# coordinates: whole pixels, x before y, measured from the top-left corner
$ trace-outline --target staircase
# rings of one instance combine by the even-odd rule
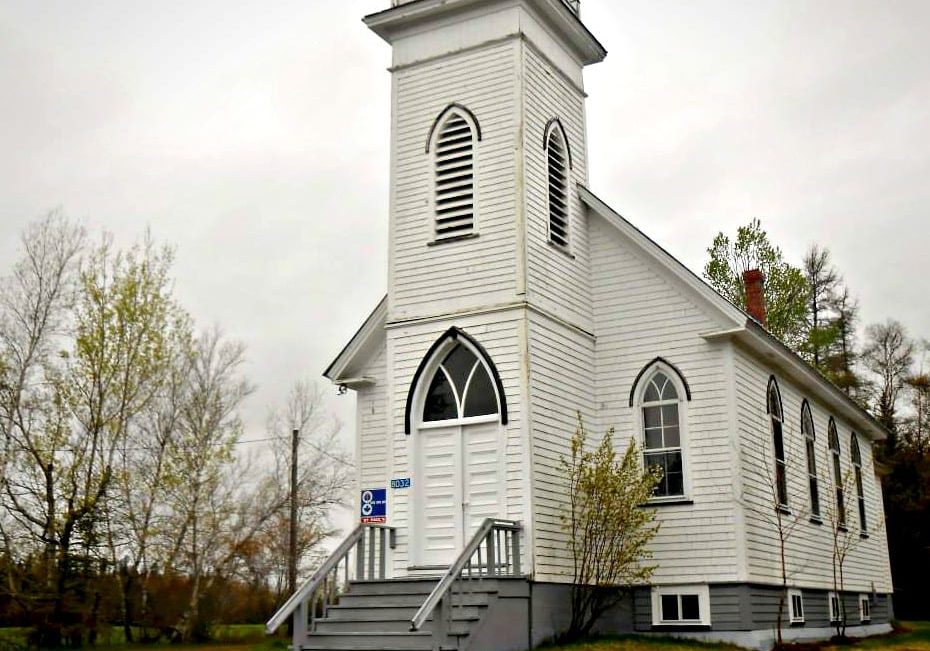
[[[466,590],[452,597],[450,619],[445,623],[442,642],[436,644],[435,613],[429,615],[420,630],[411,631],[411,620],[438,583],[436,578],[349,582],[348,588],[338,599],[338,603],[326,607],[324,617],[316,619],[314,627],[300,643],[301,650],[312,651],[342,649],[390,651],[430,651],[435,648],[459,651],[469,648],[469,639],[481,627],[487,613],[496,603],[501,593],[509,595],[520,591],[520,586],[526,584],[526,579],[482,579]]]
[[[291,596],[266,625],[267,632],[272,633],[289,618],[293,623],[293,651],[367,650],[394,651],[506,651],[528,648],[529,582],[520,572],[519,522],[486,519],[456,560],[441,577],[388,579],[389,555],[395,544],[395,529],[381,525],[361,525],[350,534],[301,588]]]

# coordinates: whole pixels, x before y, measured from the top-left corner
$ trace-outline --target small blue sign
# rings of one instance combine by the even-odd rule
[[[361,492],[360,517],[360,523],[386,523],[386,512],[387,500],[385,487],[377,489],[366,489]]]
[[[408,478],[400,478],[391,480],[391,489],[397,489],[410,488],[411,484],[411,480],[408,476]]]

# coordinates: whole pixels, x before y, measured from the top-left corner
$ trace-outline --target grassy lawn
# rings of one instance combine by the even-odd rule
[[[718,643],[705,643],[674,638],[626,636],[580,643],[558,647],[551,647],[546,651],[746,651],[740,647]],[[822,651],[858,651],[886,649],[896,651],[930,651],[930,622],[904,622],[900,629],[889,635],[856,640],[850,645],[825,645],[821,647]],[[810,645],[805,645],[805,649],[810,649]]]

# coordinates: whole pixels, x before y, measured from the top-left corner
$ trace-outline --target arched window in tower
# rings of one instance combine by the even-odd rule
[[[497,414],[499,410],[493,381],[486,367],[470,349],[461,344],[456,344],[444,358],[435,372],[428,389],[424,404],[422,421],[427,422],[450,420]]]
[[[809,403],[805,400],[802,405],[801,416],[801,429],[805,439],[806,452],[807,470],[809,481],[809,491],[812,517],[819,520],[820,516],[820,503],[816,463],[815,432],[813,420]]]
[[[863,486],[861,453],[857,435],[853,432],[851,436],[850,448],[857,494],[860,529],[861,534],[867,534],[867,526],[865,502]]]
[[[846,522],[846,515],[844,494],[843,479],[841,468],[841,453],[839,439],[836,428],[835,422],[831,416],[829,423],[828,430],[828,442],[832,459],[833,473],[835,492],[835,522],[838,527],[845,528]]]
[[[782,403],[779,389],[776,381],[773,376],[769,381],[767,393],[767,407],[773,439],[773,445],[775,461],[775,489],[778,505],[787,508],[788,503],[786,461],[783,426],[784,422]]]
[[[480,131],[474,118],[464,107],[450,105],[439,115],[430,135],[430,141],[435,169],[434,190],[435,222],[435,237],[436,241],[472,234],[475,226],[475,141],[480,139]]]
[[[657,370],[644,385],[642,396],[643,442],[644,464],[648,467],[659,467],[662,472],[662,477],[654,492],[655,497],[683,496],[685,492],[680,406],[682,405],[679,391],[669,374],[662,370]]]
[[[548,191],[549,240],[558,246],[567,247],[569,243],[570,215],[569,204],[569,183],[570,155],[566,135],[558,119],[548,125],[545,147],[547,155]]]

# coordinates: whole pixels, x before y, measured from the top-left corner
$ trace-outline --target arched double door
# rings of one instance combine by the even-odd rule
[[[501,517],[504,501],[504,467],[502,449],[502,423],[506,422],[505,408],[496,371],[483,349],[460,331],[453,329],[441,339],[421,366],[408,407],[416,411],[410,416],[413,469],[413,511],[411,515],[411,554],[414,565],[426,568],[446,567],[451,563],[486,517]]]

